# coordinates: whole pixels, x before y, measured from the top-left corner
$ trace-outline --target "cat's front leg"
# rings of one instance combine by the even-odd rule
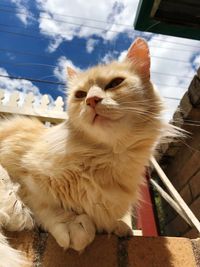
[[[113,233],[119,237],[124,237],[131,236],[133,235],[133,231],[129,225],[125,222],[122,220],[118,220],[115,224],[114,228],[113,229]]]
[[[74,250],[81,251],[93,241],[95,237],[96,229],[94,224],[87,214],[80,214],[82,215],[77,215],[72,222],[69,223],[70,244],[70,248],[73,248]]]
[[[55,210],[51,209],[48,209],[37,215],[39,215],[42,226],[51,233],[56,240],[59,245],[65,249],[72,248],[77,251],[81,251],[87,246],[94,240],[95,236],[96,229],[94,224],[87,214],[78,215],[71,211],[66,211],[59,209]]]
[[[64,223],[63,222],[55,224],[50,230],[51,233],[55,238],[60,246],[66,248],[64,249],[71,248],[77,251],[81,251],[85,249],[94,239],[96,230],[94,225],[89,216],[85,214],[80,214],[82,215],[76,215],[72,218]]]

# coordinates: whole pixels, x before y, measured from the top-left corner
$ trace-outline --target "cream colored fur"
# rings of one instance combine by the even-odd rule
[[[8,230],[13,231],[19,231],[25,229],[32,229],[34,225],[31,212],[22,202],[17,195],[17,190],[18,192],[19,185],[12,183],[8,174],[5,169],[0,166],[0,231],[2,227]],[[24,265],[22,264],[28,263],[20,252],[11,248],[2,233],[0,233],[0,267],[20,267]]]
[[[145,42],[140,39],[130,49],[126,60],[122,63],[114,62],[110,64],[97,66],[83,73],[69,72],[68,109],[68,120],[61,124],[47,129],[39,121],[22,117],[0,122],[0,163],[8,172],[13,183],[19,184],[18,195],[25,205],[30,208],[37,223],[50,232],[55,238],[60,246],[66,249],[70,247],[78,251],[83,249],[94,240],[95,232],[103,232],[114,233],[120,236],[130,234],[130,230],[121,220],[124,216],[138,200],[140,186],[143,181],[143,174],[156,145],[168,126],[162,122],[161,115],[162,103],[149,79],[149,59],[148,48]],[[117,77],[123,77],[124,81],[116,87],[105,90],[106,85]],[[87,96],[82,98],[75,97],[76,92],[80,90],[86,92]],[[88,103],[95,98],[101,99],[93,109]],[[10,221],[7,225],[13,226]],[[144,64],[146,60],[148,64]]]

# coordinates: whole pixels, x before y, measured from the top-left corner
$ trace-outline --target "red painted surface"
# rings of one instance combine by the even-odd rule
[[[137,229],[141,229],[143,233],[143,236],[158,236],[158,235],[155,218],[154,215],[153,205],[151,199],[151,197],[149,189],[149,173],[147,172],[146,171],[145,180],[146,178],[146,182],[143,186],[142,184],[141,191],[142,201],[141,201],[139,206],[136,211],[137,213]]]

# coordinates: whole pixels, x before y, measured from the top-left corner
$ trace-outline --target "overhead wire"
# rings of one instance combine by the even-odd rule
[[[42,19],[50,20],[58,22],[62,22],[68,24],[70,24],[82,27],[91,28],[97,29],[110,32],[120,33],[122,32],[118,31],[106,29],[99,27],[88,25],[77,23],[67,21],[63,20],[60,20],[50,17],[41,16],[40,14],[39,18],[44,18]],[[154,38],[154,40],[159,41],[163,41],[165,42],[174,44],[179,45],[196,48],[200,49],[200,46],[196,46],[191,44],[186,44],[175,41],[165,40],[158,38]],[[5,12],[7,12],[17,14],[28,15],[24,12],[19,11],[20,9],[21,8],[17,8],[13,13],[13,10],[5,9],[0,8],[0,11]],[[120,25],[126,27],[131,27],[132,31],[133,29],[134,31],[133,26],[124,24],[112,23],[105,22],[101,21],[98,22],[102,22],[110,25]],[[98,21],[98,20],[81,17],[74,16],[68,15],[63,15],[61,16],[68,17],[79,18],[88,20],[89,21]],[[32,18],[36,18],[35,16],[31,15]],[[50,13],[53,14],[55,13]],[[57,14],[58,16],[58,13]]]
[[[67,14],[62,14],[55,12],[49,12],[53,15],[56,15],[64,17],[72,18],[76,19],[80,19],[90,21],[97,22],[105,24],[110,24],[120,26],[130,27],[132,30],[133,26],[132,25],[119,23],[114,23],[103,20],[101,20],[89,18],[78,16],[71,15]],[[0,4],[0,8],[1,6],[6,7],[12,9],[13,9],[13,7],[8,5]],[[43,9],[39,9],[40,12],[47,12]],[[20,10],[20,8],[15,8],[16,10]]]
[[[13,34],[15,35],[19,35],[27,37],[36,38],[37,39],[52,37],[49,35],[54,34],[59,36],[60,34],[58,32],[50,31],[44,31],[43,29],[42,33],[47,35],[41,36],[30,34],[25,33],[21,32],[13,32],[6,30],[0,30],[1,31],[7,33]],[[14,28],[25,31],[24,30],[24,27],[2,23],[0,23],[0,26],[10,28]],[[184,52],[194,52],[194,50],[179,48],[177,48],[173,47],[173,50]],[[165,49],[172,49],[171,47],[161,46],[156,45],[152,44],[149,45],[149,46],[154,48]],[[38,33],[38,29],[31,29],[31,31]],[[116,43],[121,44],[125,44],[119,41]],[[164,40],[159,40],[160,41],[165,41],[166,44],[166,41]],[[199,48],[200,50],[200,47],[193,47],[195,48]],[[158,40],[154,38],[154,40],[158,41]],[[189,44],[188,47],[190,47]]]
[[[12,79],[23,80],[27,80],[32,82],[43,83],[53,84],[57,85],[61,85],[65,86],[65,83],[58,82],[47,80],[37,79],[30,77],[22,77],[10,75],[6,75],[0,74],[0,77]]]
[[[2,48],[0,46],[0,52],[3,51],[1,52],[6,52],[10,53],[14,55],[16,54],[32,56],[36,57],[53,58],[55,59],[55,56],[49,55],[37,54],[39,53],[26,52],[17,50]],[[174,77],[188,79],[192,79],[192,76],[183,76],[176,74],[160,72],[155,71],[151,71],[151,73],[153,73],[157,75],[172,76]],[[19,64],[21,63],[16,63]],[[35,63],[30,63],[33,64]],[[0,61],[1,63],[1,59]],[[21,64],[23,64],[22,62]]]
[[[40,18],[53,21],[60,22],[72,25],[81,27],[90,28],[98,30],[102,30],[106,32],[121,33],[120,31],[111,30],[102,28],[103,27],[99,27],[83,24],[78,23],[62,20],[54,19],[46,17],[40,15],[39,18]],[[1,9],[0,7],[0,11],[5,12],[17,14],[28,15],[24,12],[20,12],[18,11],[14,12],[10,10]],[[31,17],[35,18],[34,16]]]
[[[17,76],[9,75],[0,74],[0,77],[5,78],[14,79],[23,80],[27,80],[33,82],[40,83],[44,83],[51,84],[60,85],[65,87],[66,85],[65,83],[59,82],[54,82],[54,81],[38,79],[29,77],[21,77]],[[177,86],[170,85],[159,83],[155,83],[162,86],[173,87],[185,89],[185,88]],[[180,100],[179,98],[169,97],[164,97],[166,98]]]
[[[7,52],[13,54],[17,54],[31,56],[37,57],[52,58],[56,58],[54,57],[56,56],[43,54],[30,52],[28,50],[28,52],[26,51],[21,51],[13,49],[9,49],[0,47],[0,53],[1,51],[3,52]]]
[[[51,37],[49,36],[44,36],[32,35],[24,33],[18,32],[13,32],[5,30],[1,30],[0,28],[0,32],[2,32],[15,35],[19,36],[30,37],[36,39],[43,39]],[[172,49],[169,47],[168,47],[153,45],[150,44],[149,47],[152,48],[170,50]],[[173,48],[173,51],[186,52],[196,52],[193,50],[183,49],[177,48]],[[118,42],[118,44],[122,44],[122,42]]]
[[[92,26],[90,25],[80,24],[63,20],[57,20],[59,19],[45,17],[40,15],[39,18],[41,18],[58,22],[62,22],[68,24],[75,25],[81,27],[91,28],[99,30],[102,30],[106,32],[110,32],[121,33],[120,31],[116,31],[99,27]],[[65,84],[60,82],[56,82],[47,80],[37,79],[30,77],[22,77],[6,75],[0,75],[0,77],[8,78],[13,79],[19,79],[28,80],[33,82],[46,83],[60,85],[64,86]],[[68,15],[64,15],[56,13],[52,13],[52,14],[59,15],[64,17],[68,17],[82,19],[90,21],[94,21],[104,23],[110,25],[115,25],[127,27],[131,27],[131,29],[133,29],[131,25],[127,25],[118,23],[109,23],[105,21],[103,21],[92,19],[74,16]],[[178,45],[200,49],[200,47],[192,45],[174,42],[173,41],[165,40],[157,38],[154,38],[155,41],[163,41],[166,43],[170,43]],[[2,30],[0,30],[0,32],[2,32],[15,35],[27,37],[38,38],[38,36],[19,32],[14,32]],[[153,57],[164,60],[178,61],[182,63],[191,64],[188,62],[183,60],[179,60],[165,57],[153,56],[151,57]],[[158,75],[174,76],[178,77],[187,78],[189,79],[193,77],[182,76],[174,74],[170,74],[157,72],[153,72]],[[18,7],[16,11],[17,12],[10,11],[12,10],[7,10],[0,8],[0,11],[4,12],[8,12],[16,14],[25,14],[27,13],[20,12]],[[185,89],[185,88],[174,85],[165,84],[157,83],[157,84],[161,86],[181,88]],[[166,97],[166,96],[163,98],[175,100],[180,100],[179,98],[171,97]],[[28,52],[24,52],[24,54],[31,55],[37,56],[32,53]],[[176,49],[183,51],[192,52],[192,50],[185,50],[181,48],[182,49]],[[10,25],[3,25],[1,24],[0,26],[13,27],[15,26]],[[158,48],[165,49],[169,49],[171,48],[163,47],[159,47]],[[13,63],[17,65],[20,64],[24,64],[22,63]],[[52,57],[50,56],[49,56],[43,55],[43,57]],[[46,65],[47,67],[47,64],[35,64],[40,65]],[[14,51],[17,53],[21,53],[22,55],[22,52],[17,51],[19,52]],[[3,48],[0,48],[1,51],[3,51]],[[37,17],[33,16],[31,17],[35,18]],[[34,63],[31,63],[31,65],[34,65]],[[153,47],[157,47],[152,45],[151,45]],[[45,38],[45,35],[42,37]],[[49,35],[49,32],[45,32],[48,33]],[[38,10],[41,11],[43,10]]]
[[[183,60],[179,60],[174,58],[162,57],[153,55],[150,57],[152,57],[160,59],[168,60],[172,61],[179,62],[186,64],[190,64],[190,62]],[[0,32],[2,32],[16,35],[28,37],[37,38],[37,36],[28,34],[13,32],[0,30]],[[40,37],[43,38],[45,37]]]

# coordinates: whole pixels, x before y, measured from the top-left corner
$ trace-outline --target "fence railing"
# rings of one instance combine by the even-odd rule
[[[21,94],[17,91],[9,93],[2,89],[0,89],[0,114],[7,115],[12,114],[16,114],[29,116],[36,117],[42,121],[48,121],[52,123],[58,123],[62,121],[67,118],[66,113],[64,109],[64,99],[60,96],[54,101],[50,101],[49,97],[48,95],[44,95],[39,99],[32,93],[25,94]]]

